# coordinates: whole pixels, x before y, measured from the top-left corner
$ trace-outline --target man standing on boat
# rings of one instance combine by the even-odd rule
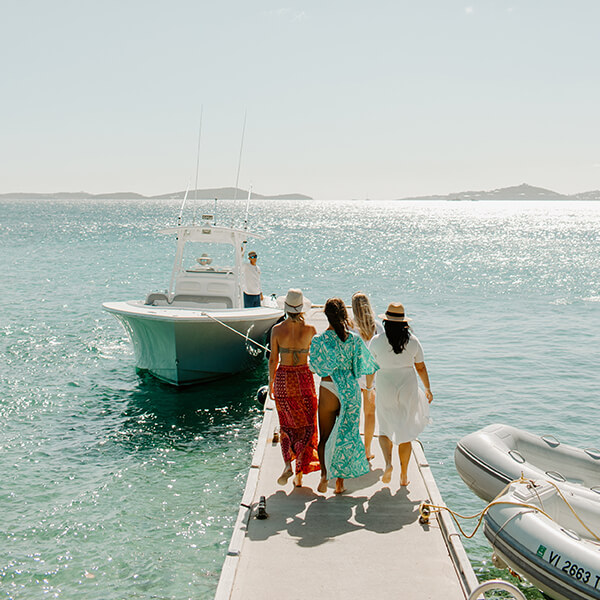
[[[249,251],[248,256],[249,262],[243,264],[244,285],[243,289],[244,303],[244,308],[260,307],[263,297],[261,289],[260,274],[261,272],[256,263],[257,259],[257,253],[254,251]]]

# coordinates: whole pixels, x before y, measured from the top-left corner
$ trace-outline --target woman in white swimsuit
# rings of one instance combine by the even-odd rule
[[[310,348],[310,359],[311,367],[321,378],[318,413],[320,434],[318,448],[321,467],[321,478],[317,490],[322,493],[326,492],[329,478],[336,477],[335,493],[340,494],[345,491],[344,479],[359,476],[368,472],[370,467],[366,457],[365,449],[359,431],[361,396],[357,380],[362,374],[367,375],[370,385],[377,366],[366,346],[360,337],[350,332],[350,325],[344,302],[338,298],[331,298],[325,303],[324,311],[329,323],[328,330],[313,338]]]

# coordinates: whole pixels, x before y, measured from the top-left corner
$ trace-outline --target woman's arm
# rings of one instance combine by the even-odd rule
[[[371,374],[367,374],[366,377],[367,390],[371,392],[374,388],[374,382],[375,374],[373,373]]]
[[[275,374],[277,367],[279,363],[279,348],[278,337],[276,327],[274,327],[271,332],[271,347],[269,361],[269,394],[272,400],[274,397],[274,382]]]
[[[428,372],[426,366],[424,362],[415,363],[415,368],[424,386],[427,399],[431,404],[433,397],[430,387]]]

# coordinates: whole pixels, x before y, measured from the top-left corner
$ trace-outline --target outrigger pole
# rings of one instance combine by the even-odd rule
[[[199,162],[200,148],[202,128],[203,106],[201,104],[201,109],[199,129],[198,139],[196,171],[195,180],[194,198],[195,204],[197,197],[198,178],[199,168]],[[188,181],[188,184],[181,207],[179,213],[177,222],[177,226],[180,226],[182,221],[182,214],[187,200],[187,196],[189,191],[190,184]],[[195,215],[193,221],[195,223]]]
[[[250,185],[248,196],[246,204],[245,218],[244,221],[244,230],[247,231],[248,229],[248,224],[249,206],[251,197],[252,189],[252,185]]]
[[[200,118],[198,139],[197,154],[196,173],[195,177],[194,200],[194,210],[192,222],[195,224],[195,219],[197,207],[197,199],[198,177],[199,171],[200,149],[202,129],[203,109],[203,105],[201,105],[201,111]]]
[[[199,165],[200,149],[202,129],[203,105],[201,105],[201,109],[199,129],[198,139],[197,154],[197,160],[196,169],[195,182],[194,199],[196,202],[197,196],[198,179],[199,169]]]
[[[188,184],[180,210],[178,217],[177,223],[177,227],[181,225],[182,218],[182,214],[185,206],[190,185],[188,181]]]
[[[238,163],[234,193],[234,204],[237,199],[237,195],[239,178],[240,171],[244,139],[247,115],[247,111],[245,111],[244,118],[242,133]],[[233,226],[233,215],[232,217],[232,228]]]

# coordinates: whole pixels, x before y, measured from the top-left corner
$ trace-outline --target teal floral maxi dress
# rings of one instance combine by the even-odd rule
[[[343,478],[351,478],[361,476],[369,471],[369,464],[366,457],[365,448],[359,433],[359,426],[361,406],[361,396],[358,378],[362,375],[374,373],[379,367],[361,338],[351,332],[344,343],[332,329],[313,338],[310,348],[310,368],[321,377],[330,376],[337,387],[340,404],[340,411],[325,448],[325,463],[328,477]]]

